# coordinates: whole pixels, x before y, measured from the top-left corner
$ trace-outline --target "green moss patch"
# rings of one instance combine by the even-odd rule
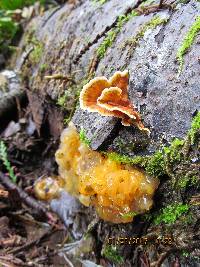
[[[31,41],[31,42],[33,46],[33,50],[30,54],[29,56],[29,60],[32,62],[30,63],[37,64],[39,63],[41,58],[44,51],[44,44],[35,38],[34,37]]]
[[[79,101],[78,101],[80,93],[84,85],[88,83],[90,81],[91,77],[91,76],[84,79],[79,83],[78,84],[70,83],[68,85],[66,90],[58,97],[57,101],[57,105],[59,105],[62,109],[63,111],[67,113],[67,115],[65,119],[64,120],[64,124],[68,124],[68,123],[71,119],[73,115],[75,110],[77,107],[79,103]]]
[[[106,245],[102,250],[101,254],[106,258],[112,262],[118,264],[122,264],[124,262],[124,258],[121,256],[117,250],[117,247],[115,246],[110,245]]]
[[[170,175],[168,168],[170,164],[170,166],[176,165],[181,163],[184,158],[182,151],[186,140],[180,140],[182,139],[175,138],[169,146],[164,146],[157,151],[151,156],[139,156],[131,157],[113,152],[104,152],[104,154],[114,161],[124,164],[128,164],[137,165],[140,167],[144,168],[147,173],[152,176],[161,177],[165,175]],[[200,113],[199,111],[195,117],[194,117],[191,125],[191,129],[189,130],[188,135],[191,139],[192,145],[195,141],[200,129]],[[195,183],[196,171],[192,172],[190,170],[190,174],[185,173],[182,177],[186,177],[181,182],[180,175],[178,183],[180,187],[184,187],[185,184],[188,184],[189,180],[193,184]]]
[[[85,130],[82,128],[79,134],[80,140],[80,141],[89,147],[91,143],[91,141],[87,138]]]
[[[123,25],[127,22],[132,18],[138,15],[138,13],[134,10],[127,15],[120,15],[118,18],[116,26],[113,30],[110,30],[106,35],[106,36],[103,41],[97,49],[97,55],[99,59],[102,59],[104,56],[108,48],[111,47],[118,34],[119,34],[122,29]]]
[[[177,188],[182,189],[186,188],[189,185],[196,185],[199,181],[198,177],[197,175],[187,174],[184,176],[179,178],[178,182],[177,183]]]
[[[133,37],[126,41],[124,46],[128,45],[133,48],[134,48],[138,45],[139,41],[143,38],[146,31],[150,29],[153,29],[162,24],[163,24],[167,23],[168,19],[164,18],[162,18],[159,16],[154,16],[151,20],[147,22],[143,25],[141,27],[134,37]]]
[[[154,219],[154,224],[158,225],[158,224],[162,223],[169,224],[169,225],[175,223],[176,220],[189,210],[189,206],[187,204],[177,203],[175,204],[169,205],[162,209],[159,215],[155,218]]]
[[[108,156],[108,158],[119,163],[126,164],[132,164],[145,166],[146,164],[146,159],[147,161],[148,157],[143,157],[139,156],[135,157],[131,157],[124,155],[123,155],[113,152],[109,153],[102,153],[107,156]]]
[[[181,72],[184,64],[184,56],[187,52],[194,42],[195,39],[197,35],[200,30],[200,16],[197,16],[194,23],[193,24],[190,28],[185,37],[182,43],[177,52],[177,58],[179,62],[179,73]]]
[[[191,130],[190,128],[189,134],[191,141],[192,144],[194,144],[196,138],[200,131],[200,112],[199,110],[197,114],[194,118],[191,125]]]

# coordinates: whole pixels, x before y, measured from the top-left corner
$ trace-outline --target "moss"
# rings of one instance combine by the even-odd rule
[[[148,157],[137,156],[135,157],[131,157],[123,155],[113,152],[110,153],[104,153],[104,154],[109,157],[108,158],[119,163],[125,164],[129,164],[138,165],[142,167],[144,167],[146,165]]]
[[[170,163],[174,163],[180,161],[181,159],[181,151],[180,151],[184,144],[184,140],[183,140],[176,138],[171,142],[171,143],[169,147],[165,147],[163,148],[165,156],[167,156],[167,158]]]
[[[80,93],[84,85],[88,83],[91,78],[92,77],[88,77],[84,79],[79,83],[77,84],[69,83],[67,88],[64,92],[64,93],[59,96],[57,100],[57,104],[64,110],[62,111],[68,112],[66,117],[64,120],[64,124],[68,124],[71,119],[73,115],[75,110],[79,103],[79,101],[78,101]]]
[[[113,43],[116,38],[117,34],[122,30],[123,25],[133,17],[137,16],[138,14],[134,9],[133,11],[129,13],[129,14],[125,16],[126,15],[120,15],[118,18],[116,26],[114,29],[109,31],[106,35],[106,36],[103,41],[97,49],[97,55],[99,59],[103,58],[108,48],[112,46]]]
[[[189,131],[189,135],[191,140],[191,144],[194,144],[197,136],[199,134],[200,128],[200,111],[198,111],[196,115],[193,119],[192,121],[191,128]]]
[[[45,72],[48,67],[48,65],[44,63],[44,65],[43,63],[40,67],[40,71],[42,72]]]
[[[15,184],[17,180],[16,174],[15,176],[13,168],[11,165],[9,159],[8,161],[8,157],[7,148],[5,144],[1,139],[0,141],[0,159],[3,163],[6,168],[6,170],[7,170],[10,177]]]
[[[138,165],[139,167],[143,167],[149,175],[156,176],[158,177],[164,175],[165,173],[165,168],[164,159],[163,155],[161,151],[158,151],[151,156],[139,156],[131,157],[124,155],[119,154],[114,152],[108,153],[103,153],[109,158],[114,161],[124,164]]]
[[[189,206],[187,204],[177,203],[175,204],[169,205],[162,209],[162,210],[159,215],[155,218],[154,219],[154,224],[158,225],[158,224],[162,223],[169,224],[169,225],[175,223],[176,220],[189,210]]]
[[[157,151],[150,157],[146,165],[146,167],[145,169],[149,175],[155,176],[159,177],[164,175],[165,173],[165,166],[164,157],[162,151]]]
[[[160,149],[150,156],[139,156],[131,157],[113,152],[109,153],[110,152],[104,152],[104,154],[114,161],[124,164],[128,164],[137,165],[140,167],[144,168],[147,173],[152,176],[160,177],[167,174],[167,165],[173,165],[179,163],[183,158],[182,153],[182,149],[184,145],[185,141],[177,138],[175,138],[169,146],[165,146]],[[189,135],[191,139],[192,144],[194,143],[198,132],[200,128],[200,111],[194,118],[191,125],[191,129],[189,131]],[[179,189],[185,187],[189,182],[192,184],[196,183],[196,173],[191,173],[191,171],[189,175],[186,174],[183,179],[179,178],[178,185]]]
[[[81,142],[85,144],[89,147],[91,143],[91,141],[87,138],[85,130],[82,128],[79,134],[79,135]]]
[[[141,27],[134,37],[125,42],[125,45],[130,45],[130,46],[135,48],[139,42],[144,36],[144,35],[147,30],[156,28],[159,25],[164,24],[169,20],[165,18],[164,19],[159,17],[160,16],[155,16],[149,21],[143,25]]]
[[[103,256],[112,262],[118,264],[120,264],[124,262],[124,258],[121,256],[117,250],[117,247],[115,246],[110,245],[106,245],[103,249],[101,253],[102,255]]]
[[[177,58],[179,62],[179,73],[181,72],[183,67],[184,61],[184,56],[189,49],[193,43],[197,35],[200,30],[200,16],[197,16],[194,23],[193,24],[190,28],[185,37],[182,43],[177,52]]]
[[[183,189],[187,187],[189,185],[193,185],[197,184],[199,180],[197,175],[190,175],[188,174],[184,176],[179,178],[179,179],[177,183],[177,188],[179,189]]]
[[[58,97],[57,102],[58,105],[63,109],[65,109],[67,106],[67,100],[69,100],[71,95],[69,91],[67,90],[66,89],[62,95]]]
[[[161,176],[165,174],[165,170],[164,172],[165,167],[164,163],[164,159],[163,155],[161,151],[157,151],[156,153],[151,156],[139,156],[131,157],[123,155],[113,152],[109,153],[105,153],[111,160],[124,164],[128,164],[137,165],[141,167],[145,168],[145,169],[149,175],[156,176]]]
[[[131,212],[125,213],[121,215],[123,218],[132,218],[136,216],[138,214],[136,212],[132,211]]]
[[[29,60],[34,64],[38,64],[39,63],[43,53],[44,49],[44,44],[42,43],[34,37],[29,41],[33,46],[33,52],[32,50],[29,56]]]

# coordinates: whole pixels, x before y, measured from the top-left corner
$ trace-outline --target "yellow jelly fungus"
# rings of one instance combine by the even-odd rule
[[[152,197],[159,184],[158,179],[148,176],[142,171],[135,167],[118,163],[109,159],[98,152],[92,150],[86,145],[80,142],[79,135],[73,123],[70,123],[68,127],[62,132],[60,146],[55,155],[59,168],[59,174],[65,183],[63,189],[67,191],[78,198],[82,204],[86,206],[93,205],[101,218],[114,223],[124,223],[131,222],[136,214],[141,214],[150,209],[153,203]]]
[[[62,133],[60,146],[55,155],[59,168],[59,176],[45,176],[39,179],[35,184],[35,193],[38,198],[44,200],[48,200],[59,197],[60,191],[65,190],[79,199],[80,202],[86,206],[93,205],[97,212],[102,219],[115,223],[124,223],[131,222],[136,214],[141,214],[150,209],[153,203],[152,197],[159,184],[158,179],[149,176],[139,169],[135,167],[125,164],[121,164],[105,157],[100,153],[92,150],[85,144],[81,143],[78,132],[72,122]]]
[[[37,198],[41,199],[42,200],[48,200],[53,199],[58,197],[64,185],[64,181],[61,177],[53,176],[43,176],[37,180],[34,186],[34,190]]]

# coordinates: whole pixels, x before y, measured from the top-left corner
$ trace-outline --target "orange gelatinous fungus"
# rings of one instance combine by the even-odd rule
[[[83,88],[80,94],[80,107],[85,110],[92,112],[97,112],[104,116],[110,116],[117,117],[122,119],[122,124],[125,126],[129,126],[133,124],[137,126],[141,130],[149,132],[149,129],[145,128],[142,122],[139,113],[135,109],[135,108],[128,98],[128,91],[129,75],[127,70],[122,72],[118,70],[109,80],[105,77],[97,77],[93,79],[87,84]]]
[[[43,176],[40,178],[35,182],[34,189],[35,194],[38,199],[44,200],[49,201],[47,200],[53,199],[58,197],[61,191],[61,189],[64,185],[64,181],[61,177],[55,176]]]
[[[159,180],[146,174],[144,171],[136,167],[114,161],[110,159],[106,156],[99,152],[91,150],[86,144],[81,143],[79,135],[74,124],[70,121],[68,128],[64,129],[61,136],[61,140],[59,148],[56,152],[55,157],[59,167],[59,176],[44,176],[35,183],[35,192],[37,197],[43,200],[50,200],[59,197],[60,192],[64,190],[76,197],[84,206],[94,206],[97,212],[102,219],[115,223],[124,223],[131,222],[136,214],[141,214],[149,210],[153,204],[153,196],[159,184]]]

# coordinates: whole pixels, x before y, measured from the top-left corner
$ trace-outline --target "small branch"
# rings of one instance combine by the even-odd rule
[[[7,251],[7,253],[12,254],[17,254],[22,251],[24,252],[26,250],[30,249],[32,246],[37,245],[43,241],[48,237],[57,231],[59,230],[57,229],[53,229],[52,227],[49,229],[38,238],[35,240],[29,242],[22,246],[18,248],[12,249],[14,250]]]
[[[74,82],[73,78],[62,74],[55,74],[51,75],[47,75],[43,77],[48,80],[54,79],[63,80]]]
[[[0,173],[0,182],[9,192],[13,192],[13,191],[17,192],[18,195],[21,201],[27,205],[29,207],[37,211],[39,216],[49,218],[47,209],[44,205],[33,198],[31,197],[25,192],[10,180],[8,176],[7,176],[1,172]]]
[[[62,253],[63,256],[65,260],[69,266],[70,267],[74,267],[73,263],[67,258],[66,254]]]
[[[165,252],[161,253],[159,259],[156,261],[150,264],[150,267],[161,267],[161,266],[164,261],[172,252],[176,252],[180,250],[177,248],[171,248]]]

